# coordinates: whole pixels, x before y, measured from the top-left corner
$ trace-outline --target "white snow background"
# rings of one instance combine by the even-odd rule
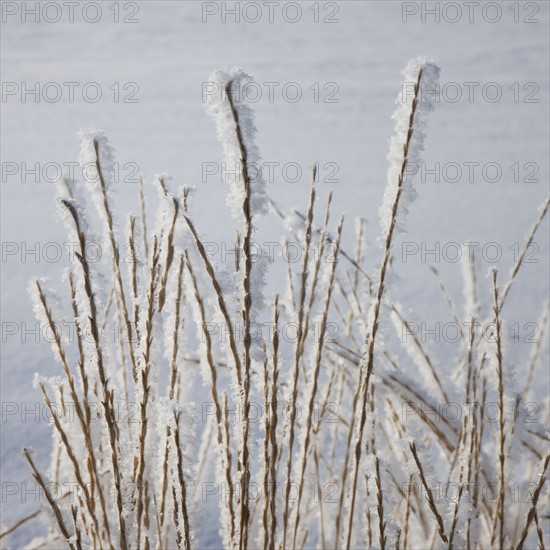
[[[378,213],[386,182],[388,142],[393,130],[392,115],[403,69],[410,58],[424,54],[442,66],[441,82],[479,82],[474,101],[440,102],[429,121],[423,157],[429,169],[436,163],[495,162],[502,166],[502,179],[494,184],[477,177],[472,184],[465,173],[459,183],[414,180],[420,196],[410,209],[407,232],[400,240],[427,244],[471,241],[500,244],[503,256],[496,264],[481,262],[482,275],[495,264],[504,282],[514,261],[511,245],[523,242],[549,189],[549,3],[536,1],[538,23],[515,22],[511,2],[500,2],[502,18],[491,24],[478,15],[471,24],[465,14],[458,23],[421,21],[420,14],[403,23],[401,1],[339,1],[336,23],[314,23],[310,0],[300,2],[304,16],[294,24],[285,21],[276,10],[275,22],[269,23],[266,11],[258,24],[213,16],[203,23],[202,2],[138,2],[137,23],[114,23],[110,2],[101,2],[103,16],[97,24],[83,21],[77,6],[74,24],[65,16],[57,23],[26,21],[15,15],[2,23],[1,78],[3,83],[98,82],[104,93],[99,103],[85,102],[77,89],[75,102],[69,103],[67,94],[57,103],[12,97],[2,98],[1,154],[3,163],[64,163],[78,161],[78,129],[92,127],[104,129],[116,149],[119,165],[134,161],[148,183],[160,172],[171,174],[173,189],[183,184],[197,186],[192,201],[192,216],[204,240],[230,243],[234,237],[233,223],[224,203],[228,187],[215,178],[201,182],[202,162],[222,162],[223,156],[212,119],[205,113],[201,87],[213,70],[236,65],[255,75],[256,82],[280,82],[272,104],[264,86],[261,100],[254,104],[260,153],[266,162],[298,162],[304,171],[298,183],[283,181],[280,170],[266,189],[282,208],[305,207],[311,178],[306,168],[314,162],[338,164],[337,183],[319,182],[320,197],[335,189],[333,215],[346,214],[345,244],[354,242],[354,217],[367,217],[372,265],[380,260]],[[59,372],[48,343],[5,333],[6,323],[36,324],[25,286],[32,276],[48,277],[61,290],[61,270],[69,264],[66,253],[58,263],[19,254],[2,257],[2,305],[1,404],[13,403],[32,411],[41,398],[31,385],[34,372],[49,376]],[[66,242],[64,227],[55,220],[54,185],[30,176],[24,184],[20,175],[6,176],[3,170],[1,186],[2,242],[31,247]],[[33,481],[20,456],[22,446],[34,447],[40,467],[49,466],[51,425],[30,413],[23,420],[20,414],[3,415],[1,427],[2,521],[5,526],[38,508],[33,495],[7,495],[4,484]],[[430,325],[452,321],[427,265],[417,254],[404,263],[397,242],[394,265],[397,278],[390,291],[415,318]],[[504,315],[507,324],[536,322],[549,295],[548,218],[536,236],[538,263],[525,264]],[[444,262],[437,264],[454,299],[461,305],[462,288],[460,264]],[[337,103],[314,102],[310,87],[317,81],[322,86],[330,81],[338,84]],[[537,183],[514,182],[510,167],[516,163],[538,163]],[[137,82],[137,103],[115,103],[109,85]],[[120,182],[114,192],[117,207],[136,206],[136,184]],[[517,82],[524,98],[523,84],[534,81],[538,85],[537,103],[516,103],[509,87]],[[283,229],[275,215],[262,217],[260,236],[275,242]],[[296,103],[284,101],[279,90],[288,82],[299,82],[304,96]],[[480,88],[493,81],[503,89],[502,100],[492,103],[484,100]],[[521,342],[510,350],[509,363],[527,358],[532,344]],[[216,534],[207,520],[199,539],[200,547],[216,546]],[[548,392],[548,377],[536,381],[542,399]],[[23,544],[33,533],[23,531],[15,541]],[[482,278],[487,300],[490,281]],[[549,358],[546,344],[542,360]]]

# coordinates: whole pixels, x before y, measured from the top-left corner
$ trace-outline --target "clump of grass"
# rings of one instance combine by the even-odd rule
[[[521,403],[510,385],[502,320],[505,304],[525,260],[523,253],[502,288],[493,272],[492,309],[482,309],[475,268],[470,271],[470,331],[461,336],[457,357],[446,357],[447,369],[418,338],[403,344],[381,336],[389,313],[397,323],[410,328],[400,306],[391,299],[392,252],[414,192],[411,179],[404,177],[408,163],[419,158],[430,103],[419,91],[437,80],[439,69],[423,60],[413,60],[403,72],[413,94],[399,98],[386,194],[381,211],[383,247],[378,271],[367,266],[364,221],[359,222],[353,255],[344,250],[343,216],[332,229],[330,193],[324,215],[318,223],[316,173],[314,166],[308,209],[287,215],[268,197],[262,182],[250,179],[248,164],[258,159],[252,113],[240,93],[251,77],[238,70],[219,71],[212,76],[224,93],[210,103],[227,158],[241,165],[241,175],[230,182],[229,205],[240,227],[235,242],[236,258],[224,272],[212,259],[201,237],[200,220],[194,219],[187,188],[172,192],[164,177],[157,178],[160,205],[153,225],[142,180],[138,192],[140,213],[129,216],[126,236],[119,235],[109,177],[112,149],[103,132],[82,133],[82,161],[95,164],[97,177],[87,182],[108,244],[110,265],[92,266],[85,254],[91,233],[78,198],[82,190],[62,181],[59,204],[67,229],[79,241],[78,264],[66,276],[70,312],[78,328],[75,346],[58,331],[61,318],[54,293],[38,278],[29,284],[38,318],[54,333],[53,348],[62,368],[62,378],[36,380],[54,419],[54,457],[49,472],[41,474],[29,449],[23,452],[47,504],[2,533],[3,538],[39,518],[52,517],[44,533],[30,542],[30,547],[161,549],[202,547],[204,534],[218,528],[216,547],[233,548],[456,548],[471,549],[545,547],[548,506],[543,497],[549,461],[547,433],[541,424],[524,428],[508,416],[507,402]],[[264,297],[262,267],[253,256],[254,230],[269,204],[284,221],[294,220],[289,235],[301,242],[305,254],[297,271],[289,265],[287,278],[273,299]],[[437,400],[479,402],[457,424],[438,414]],[[516,365],[529,390],[544,351],[539,343],[524,365]],[[526,506],[505,496],[506,487],[536,481]],[[105,341],[101,329],[116,321],[127,331],[116,347]],[[472,315],[494,322],[495,342],[485,343]],[[438,286],[455,321],[460,321],[457,307],[435,268]],[[253,341],[252,328],[265,317],[270,323],[269,338]],[[76,404],[76,422],[53,407],[68,397]],[[484,405],[495,397],[500,418],[496,426],[484,417]],[[220,499],[215,514],[204,500],[204,488],[215,486]],[[199,422],[202,398],[214,406],[209,428]],[[49,482],[70,483],[76,493],[56,498]],[[119,401],[136,407],[136,422],[120,417]],[[549,209],[547,200],[526,242],[531,244]],[[228,338],[218,343],[210,327],[224,322]],[[121,262],[118,242],[127,242],[132,257],[128,265]],[[261,422],[251,421],[258,404],[263,404]],[[345,329],[332,338],[327,330],[336,323]],[[499,486],[495,499],[487,499],[486,488]],[[415,413],[412,420],[402,417],[405,404]],[[296,339],[285,337],[288,325],[296,328]],[[139,243],[143,243],[144,257],[138,258]],[[311,254],[313,244],[318,244],[319,255]],[[540,319],[548,320],[547,304]]]

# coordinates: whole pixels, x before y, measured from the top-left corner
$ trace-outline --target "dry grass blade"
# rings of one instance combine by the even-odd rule
[[[314,214],[314,205],[316,193],[315,185],[316,175],[316,166],[314,166],[313,173],[313,181],[311,189],[306,228],[304,258],[300,289],[300,297],[298,311],[297,333],[292,376],[292,386],[291,395],[288,446],[288,453],[286,467],[286,474],[285,497],[283,517],[283,539],[282,543],[283,549],[286,549],[286,544],[289,521],[289,510],[292,466],[293,460],[293,447],[294,445],[298,390],[301,354],[303,349],[302,342],[304,331],[305,302],[308,273],[309,256]]]
[[[458,512],[463,492],[464,486],[460,484],[457,500],[454,511],[452,524],[449,536],[449,541],[448,550],[453,550],[453,543],[458,517]]]
[[[407,496],[405,518],[404,539],[403,546],[403,550],[407,550],[408,537],[410,526],[411,499],[411,494],[413,475],[409,474],[408,482],[407,487]]]
[[[210,278],[218,303],[221,312],[227,325],[228,334],[231,352],[235,363],[237,380],[240,389],[242,386],[242,369],[233,326],[234,326],[224,299],[222,290],[215,273],[214,269],[203,244],[191,220],[187,216],[183,216],[193,236],[199,254],[204,263],[207,273]]]
[[[548,329],[550,309],[550,302],[547,301],[544,305],[540,321],[537,323],[539,334],[529,361],[526,380],[522,395],[527,396],[532,384],[534,374],[537,362],[545,339],[546,333]]]
[[[269,485],[269,470],[270,448],[271,437],[270,434],[271,429],[270,422],[270,405],[269,390],[270,386],[269,382],[268,359],[267,350],[264,342],[264,355],[263,376],[264,392],[263,390],[264,423],[263,427],[265,432],[265,436],[263,444],[263,481],[262,485],[264,489],[262,521],[263,533],[263,549],[267,550],[269,543],[269,522],[270,520],[269,511],[271,499],[271,488]]]
[[[224,424],[225,446],[225,462],[226,466],[225,471],[227,483],[231,491],[229,502],[229,509],[231,526],[229,534],[232,541],[234,541],[236,536],[236,517],[233,502],[234,486],[232,476],[232,463],[231,440],[230,435],[229,414],[227,393],[224,393]]]
[[[75,550],[75,547],[70,540],[71,536],[66,526],[61,512],[54,498],[49,490],[48,485],[45,481],[36,467],[28,450],[25,448],[23,452],[26,459],[29,463],[33,472],[33,476],[42,489],[50,507],[54,513],[58,526],[63,536],[66,540],[72,550]]]
[[[278,447],[277,435],[278,417],[278,393],[279,389],[278,385],[279,369],[279,296],[275,295],[274,306],[273,336],[272,340],[273,350],[273,368],[271,384],[271,409],[270,436],[271,456],[269,461],[271,486],[275,488],[277,481]],[[276,493],[274,490],[270,496],[270,534],[269,549],[274,550],[277,525]]]
[[[78,525],[77,516],[77,508],[76,506],[72,506],[71,511],[72,512],[73,524],[75,531],[75,546],[77,550],[82,550],[82,542],[81,531]]]
[[[183,456],[180,443],[180,428],[179,424],[180,420],[180,413],[174,413],[175,424],[175,428],[173,432],[177,459],[177,482],[179,486],[181,494],[181,511],[183,519],[184,535],[183,537],[185,550],[190,550],[191,548],[190,522],[189,517],[187,499],[187,485],[185,481],[183,461]]]
[[[140,187],[139,191],[141,214],[141,220],[143,236],[143,240],[144,248],[145,258],[148,258],[149,254],[149,248],[147,231],[146,214],[145,203],[144,188],[143,179],[144,178],[140,177]]]
[[[14,532],[25,524],[38,516],[42,511],[37,509],[36,511],[21,519],[1,533],[0,534],[0,540],[6,536],[7,536]]]
[[[103,200],[103,208],[107,221],[108,233],[112,252],[113,268],[118,287],[118,296],[122,309],[128,335],[132,335],[132,328],[127,306],[127,301],[120,266],[120,254],[114,230],[114,222],[111,207],[107,193],[107,188],[101,165],[98,140],[94,139],[93,146],[94,144],[96,169],[100,184]],[[135,380],[137,380],[137,365],[132,339],[128,337],[128,343],[131,361]]]
[[[340,248],[339,254],[347,260],[351,265],[355,269],[356,273],[360,274],[370,283],[372,283],[372,280],[368,273],[363,269],[359,262],[350,255],[344,249]],[[272,198],[269,198],[269,202],[275,212],[279,218],[283,221],[285,221],[286,217],[280,209]],[[294,212],[304,223],[307,221],[307,217],[301,212],[294,210]],[[329,244],[333,244],[333,239],[327,234],[327,241]],[[317,166],[315,164],[314,168],[317,170]],[[293,233],[294,237],[295,235],[294,231]]]
[[[449,397],[435,368],[430,357],[422,345],[414,330],[412,330],[410,324],[405,320],[396,306],[394,305],[392,309],[398,317],[402,324],[407,328],[408,334],[412,336],[415,345],[428,366],[433,377],[440,391],[445,403],[450,403]]]
[[[107,425],[111,450],[111,461],[115,486],[120,536],[120,545],[123,550],[127,550],[126,525],[123,513],[122,478],[119,465],[118,432],[117,421],[112,407],[113,393],[109,390],[104,363],[104,356],[100,340],[96,301],[92,288],[91,271],[86,256],[86,239],[81,227],[78,211],[72,203],[62,200],[62,204],[67,208],[74,222],[79,242],[81,252],[76,254],[83,270],[83,284],[90,310],[89,320],[93,341],[95,347],[97,364],[103,396],[102,403],[105,413],[105,420]]]
[[[385,534],[386,523],[384,519],[384,504],[382,485],[381,477],[380,472],[380,465],[378,455],[375,458],[375,463],[376,477],[375,477],[377,492],[377,508],[379,523],[379,538],[380,546],[381,550],[384,550],[386,546],[387,538]]]
[[[167,240],[167,250],[165,262],[164,272],[161,279],[161,288],[158,299],[158,312],[160,313],[163,309],[166,298],[166,289],[170,270],[174,256],[174,245],[173,243],[176,223],[178,218],[179,208],[179,202],[173,197],[174,212],[172,222]]]
[[[545,550],[544,537],[543,531],[539,523],[538,514],[535,508],[534,517],[535,525],[537,530],[538,542],[538,546],[539,544],[538,550]]]
[[[320,239],[320,247],[315,264],[311,281],[310,296],[307,306],[307,312],[305,316],[304,327],[304,333],[302,337],[302,346],[301,355],[303,355],[305,343],[308,336],[310,325],[310,318],[317,293],[321,265],[325,258],[325,250],[327,242],[327,233],[330,214],[330,208],[332,201],[332,191],[329,195],[326,208],[325,221]],[[307,384],[307,371],[303,370],[304,377]],[[336,259],[339,254],[335,254]]]
[[[543,487],[546,481],[546,474],[550,461],[550,455],[547,455],[540,475],[540,479],[534,492],[532,497],[531,506],[527,514],[526,523],[522,532],[521,538],[515,550],[522,550],[531,524],[535,518],[535,516],[539,498]]]
[[[82,323],[80,319],[79,310],[76,294],[76,290],[73,271],[71,271],[68,278],[70,287],[71,297],[71,304],[73,312],[73,316],[76,323],[76,338],[79,356],[78,365],[80,374],[83,396],[84,405],[89,401],[89,391],[88,376],[85,369],[86,361],[85,362],[84,346],[82,334]],[[86,417],[87,425],[90,421],[90,414],[89,407],[86,407]]]
[[[504,306],[505,302],[512,286],[516,279],[531,245],[538,230],[550,208],[550,196],[542,207],[540,215],[532,228],[527,240],[521,252],[513,270],[509,280],[504,289],[501,296],[499,306],[501,310]]]
[[[85,441],[86,449],[88,454],[87,461],[92,488],[97,486],[103,517],[103,525],[107,535],[110,548],[113,548],[110,531],[110,526],[103,489],[99,479],[99,473],[92,438],[89,415],[89,407],[86,395],[82,404],[77,392],[73,376],[72,376],[58,326],[53,317],[40,282],[36,280],[35,282],[41,304],[53,335],[57,351],[61,361],[69,386],[72,398]],[[75,467],[75,472],[83,483],[78,467],[78,462],[71,451],[69,442],[56,415],[53,417],[56,428],[60,433],[64,444],[69,446],[68,452]],[[41,388],[48,407],[53,413],[52,406],[42,383]],[[99,532],[99,526],[95,513],[93,517],[97,532]],[[88,503],[93,495],[87,495]],[[81,364],[83,367],[83,361],[81,356]],[[89,492],[85,487],[86,494]]]
[[[133,478],[138,488],[137,517],[137,544],[138,550],[141,546],[141,536],[147,509],[146,498],[144,494],[146,487],[146,481],[144,477],[146,457],[146,441],[148,434],[148,427],[149,421],[148,410],[150,390],[149,377],[151,370],[151,350],[153,339],[153,328],[155,304],[155,298],[158,285],[160,268],[159,264],[160,254],[157,238],[155,238],[153,247],[152,262],[149,281],[149,289],[147,297],[148,307],[146,313],[145,332],[145,347],[143,353],[143,366],[139,372],[141,388],[140,418],[139,453]]]
[[[251,319],[252,297],[251,291],[252,257],[252,241],[253,223],[251,209],[252,196],[250,177],[248,171],[248,153],[244,141],[238,113],[232,97],[232,81],[226,84],[225,92],[228,99],[234,123],[241,156],[241,167],[244,189],[243,212],[245,227],[242,250],[244,258],[243,295],[243,307],[242,312],[244,348],[242,388],[243,402],[243,413],[242,422],[243,428],[241,462],[243,470],[241,484],[241,497],[240,536],[239,546],[241,550],[248,548],[248,536],[250,513],[248,498],[249,486],[251,478],[249,459],[249,419],[250,405],[249,401],[250,389],[251,349]]]
[[[367,338],[367,352],[366,363],[360,371],[366,370],[358,387],[361,396],[360,415],[357,440],[355,446],[355,460],[353,468],[351,494],[351,498],[346,545],[349,549],[351,544],[358,479],[362,449],[363,434],[366,421],[366,413],[370,379],[373,371],[376,340],[379,326],[379,316],[382,305],[385,288],[385,281],[390,263],[391,251],[394,233],[397,221],[397,214],[402,193],[405,171],[408,161],[408,153],[414,131],[415,116],[418,103],[420,99],[419,95],[423,69],[419,68],[409,120],[409,126],[406,141],[403,147],[403,158],[392,209],[390,223],[385,240],[385,248],[384,255],[378,278],[378,284],[371,324]],[[342,481],[345,486],[346,474]],[[348,471],[346,463],[343,471]]]
[[[430,270],[434,275],[437,281],[438,286],[450,312],[454,321],[459,328],[461,325],[457,311],[454,303],[447,289],[439,272],[434,266],[430,266]],[[461,333],[462,336],[462,330]]]
[[[506,441],[505,424],[504,400],[503,364],[502,341],[502,325],[500,314],[502,300],[499,300],[499,293],[497,283],[497,272],[493,269],[492,276],[494,301],[493,306],[495,325],[496,356],[497,362],[498,390],[499,422],[499,456],[498,456],[500,471],[500,490],[494,518],[493,531],[491,538],[491,544],[494,543],[496,536],[496,525],[498,517],[499,528],[499,547],[504,548],[504,526],[505,522],[504,518],[505,500],[505,462],[506,458],[505,445]]]
[[[293,534],[293,547],[296,547],[296,542],[300,519],[300,509],[305,481],[312,424],[314,408],[316,400],[323,352],[329,312],[330,308],[338,255],[341,240],[344,217],[342,217],[338,226],[336,244],[335,258],[333,262],[329,281],[327,285],[328,291],[323,311],[318,340],[313,377],[313,381],[307,410],[305,438],[303,444],[302,456],[300,472],[300,479],[298,487],[298,496],[296,504],[296,515]]]
[[[438,533],[441,539],[444,543],[448,543],[448,538],[445,532],[443,520],[437,508],[433,494],[433,493],[426,479],[421,462],[418,456],[415,443],[411,443],[410,448],[412,455],[417,467],[422,484],[427,494],[429,507],[437,523]]]
[[[185,252],[185,261],[193,286],[195,297],[200,313],[202,332],[205,344],[206,354],[206,359],[210,370],[211,380],[211,394],[215,407],[218,449],[221,457],[223,457],[224,442],[223,429],[223,416],[222,407],[218,392],[217,372],[213,354],[212,337],[210,333],[207,321],[206,312],[202,296],[198,287],[198,283],[196,278],[187,252]],[[231,523],[230,528],[230,540],[233,540],[235,533],[235,517],[233,505],[233,499],[230,495],[229,499],[229,507]],[[226,479],[226,483],[228,484],[229,494],[233,496],[233,484],[230,473],[231,471],[231,464],[227,460],[225,465]]]
[[[55,428],[58,432],[63,443],[66,452],[72,464],[78,486],[83,493],[87,511],[93,523],[93,532],[98,539],[100,535],[99,521],[95,512],[95,504],[90,491],[90,485],[85,482],[81,471],[79,461],[77,457],[65,430],[63,428],[55,409],[50,400],[43,383],[40,383],[40,388],[46,405],[52,416]]]

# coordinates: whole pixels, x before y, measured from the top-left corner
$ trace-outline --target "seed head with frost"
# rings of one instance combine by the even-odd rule
[[[390,164],[388,171],[386,187],[383,202],[380,208],[380,221],[383,237],[388,233],[392,218],[396,219],[396,229],[404,232],[408,206],[416,197],[416,192],[412,184],[414,170],[408,167],[418,166],[421,161],[421,154],[424,148],[425,131],[428,113],[434,109],[434,96],[433,92],[440,73],[439,66],[420,57],[411,60],[402,72],[403,76],[402,88],[396,100],[397,107],[393,114],[392,118],[395,122],[394,133],[390,140],[390,146],[388,157]],[[397,205],[397,211],[394,216],[393,210],[395,202],[395,197],[400,186],[402,196]]]
[[[245,199],[245,185],[243,173],[243,161],[249,174],[251,199],[251,215],[264,214],[267,210],[267,198],[265,182],[258,167],[260,160],[259,150],[255,143],[256,130],[253,111],[247,103],[247,88],[253,81],[253,77],[239,68],[231,68],[218,70],[212,73],[209,79],[209,84],[215,92],[206,96],[206,110],[215,119],[217,130],[217,136],[223,146],[224,152],[225,172],[230,185],[230,189],[227,199],[227,203],[234,216],[238,219],[242,214],[242,206]],[[237,127],[235,117],[239,118]],[[243,153],[247,157],[243,160]]]

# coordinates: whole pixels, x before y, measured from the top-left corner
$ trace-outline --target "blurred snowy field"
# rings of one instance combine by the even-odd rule
[[[453,243],[477,242],[486,259],[479,264],[481,275],[494,264],[505,279],[549,189],[549,2],[492,2],[492,10],[475,9],[471,22],[466,6],[457,22],[451,7],[438,18],[422,11],[435,8],[435,2],[363,1],[315,2],[306,0],[289,7],[283,0],[269,12],[267,2],[239,2],[240,22],[221,8],[234,8],[234,2],[100,2],[101,18],[77,5],[72,23],[64,7],[59,22],[52,22],[54,11],[21,17],[25,3],[2,3],[1,64],[2,96],[1,160],[2,310],[1,396],[3,407],[1,444],[2,520],[6,526],[37,507],[33,495],[9,494],[14,485],[31,479],[18,454],[24,445],[33,445],[44,467],[49,459],[49,424],[32,413],[40,398],[31,385],[33,374],[55,375],[57,367],[47,343],[21,331],[35,324],[25,286],[31,276],[50,277],[58,285],[62,268],[70,264],[66,249],[59,260],[54,245],[66,242],[63,228],[56,222],[51,175],[57,167],[78,161],[78,129],[92,127],[105,129],[117,151],[120,170],[116,199],[119,206],[136,205],[137,173],[150,182],[161,171],[172,176],[171,186],[194,185],[193,217],[205,241],[230,243],[235,234],[225,206],[226,189],[218,175],[204,176],[205,167],[219,166],[223,156],[212,121],[203,110],[203,86],[213,69],[237,65],[254,74],[261,93],[255,105],[259,147],[264,160],[275,168],[267,191],[282,209],[305,206],[310,182],[308,167],[317,161],[321,167],[319,189],[322,198],[334,189],[334,214],[346,213],[345,242],[352,243],[355,217],[367,218],[372,264],[378,261],[378,210],[386,182],[388,140],[392,132],[391,116],[400,87],[400,72],[412,56],[425,55],[442,66],[440,102],[429,124],[425,146],[426,179],[416,178],[419,199],[412,205],[407,232],[395,251],[396,280],[392,293],[413,318],[430,326],[452,320],[427,266],[433,263],[439,268],[454,299],[460,304],[462,289],[460,266],[454,260]],[[519,341],[510,351],[510,362],[523,361],[531,349],[525,324],[537,321],[549,293],[548,219],[537,236],[531,263],[526,264],[504,314],[508,327],[518,323]],[[275,215],[262,220],[260,237],[273,242],[283,230]],[[46,83],[58,83],[63,94],[54,100],[56,86],[49,86],[49,102],[42,94]],[[548,378],[539,381],[540,398],[547,392]],[[440,258],[420,253],[440,246]],[[20,91],[39,86],[39,98]],[[38,163],[39,174],[21,174]],[[98,88],[102,95],[96,103],[89,100]],[[293,182],[296,165],[303,176]],[[297,88],[303,95],[294,102]]]

